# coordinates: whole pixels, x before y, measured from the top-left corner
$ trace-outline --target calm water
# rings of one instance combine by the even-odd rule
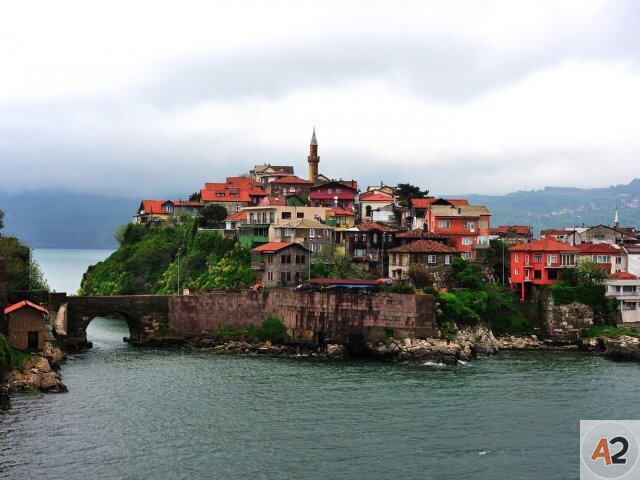
[[[638,418],[639,365],[619,364],[572,352],[503,353],[495,357],[456,367],[407,367],[368,362],[332,362],[307,359],[275,359],[212,355],[205,353],[131,348],[120,340],[128,333],[123,322],[98,318],[90,324],[89,335],[96,348],[71,358],[63,368],[63,378],[71,390],[68,394],[13,398],[14,413],[0,416],[0,478],[103,478],[307,478],[546,479],[577,478],[579,420],[591,418]]]
[[[86,271],[88,266],[95,264],[107,258],[114,250],[96,249],[33,249],[35,259],[41,267],[50,288],[59,292],[76,293],[80,286],[82,276]]]
[[[33,479],[207,478],[428,479],[566,479],[578,477],[578,435],[580,418],[639,418],[640,367],[636,364],[620,364],[572,352],[503,353],[496,357],[456,367],[407,367],[368,362],[332,362],[309,359],[278,359],[214,356],[209,353],[135,349],[121,341],[128,333],[125,322],[96,318],[87,332],[96,348],[70,358],[61,373],[71,392],[59,395],[15,396],[13,413],[0,416],[0,478]],[[108,257],[109,250],[35,250],[35,254],[52,288],[61,291],[75,291],[87,266]]]

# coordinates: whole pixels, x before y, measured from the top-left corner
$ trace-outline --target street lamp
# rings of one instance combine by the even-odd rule
[[[505,244],[503,240],[502,242],[502,282],[503,288],[505,285]]]

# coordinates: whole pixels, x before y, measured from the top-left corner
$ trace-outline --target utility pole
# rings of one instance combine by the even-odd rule
[[[505,285],[505,244],[503,240],[502,242],[502,282],[503,288]]]
[[[177,294],[180,295],[180,258],[181,248],[178,248],[177,257],[177,266],[178,270],[177,281]]]

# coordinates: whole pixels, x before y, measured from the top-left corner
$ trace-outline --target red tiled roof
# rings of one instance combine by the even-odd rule
[[[162,206],[165,201],[163,200],[143,200],[142,205],[144,212],[143,214],[167,214],[169,213],[162,210]]]
[[[309,185],[313,185],[313,182],[306,180],[303,179],[296,176],[285,176],[287,177],[278,178],[278,179],[271,182],[273,184],[296,184]]]
[[[398,230],[388,227],[379,224],[375,222],[365,222],[360,224],[356,227],[361,231],[366,231],[377,230],[383,232],[397,232]]]
[[[622,251],[620,248],[610,244],[604,243],[599,243],[595,244],[591,243],[586,243],[577,245],[580,250],[580,254],[590,254],[599,253],[606,254],[621,255]]]
[[[339,207],[335,207],[328,210],[331,212],[336,216],[355,216],[355,213]]]
[[[271,253],[279,251],[283,249],[291,246],[296,245],[302,248],[307,249],[303,245],[299,243],[289,242],[270,242],[255,248],[251,250],[251,252],[258,253]]]
[[[257,182],[249,178],[243,177],[227,177],[226,183],[205,183],[205,188],[201,190],[201,200],[207,202],[249,202],[252,196],[265,196],[267,195]]]
[[[230,221],[247,220],[248,216],[247,212],[245,211],[240,211],[232,214],[225,218],[225,221]]]
[[[433,252],[438,253],[457,253],[458,249],[430,240],[417,240],[417,241],[401,246],[389,249],[388,252],[401,253],[429,253]]]
[[[530,227],[526,225],[501,225],[503,226],[494,227],[489,229],[489,234],[510,233],[516,233],[521,235],[525,235],[525,236],[530,234]]]
[[[552,238],[544,238],[532,242],[512,247],[508,250],[513,251],[555,251],[580,252],[579,248],[560,242]]]
[[[263,197],[259,203],[259,206],[285,206],[287,205],[286,200],[285,198],[277,197]]]
[[[574,230],[551,229],[550,229],[544,229],[546,230],[541,230],[541,235],[566,235],[570,234],[574,232]]]
[[[411,203],[414,208],[426,208],[435,202],[444,200],[455,206],[469,206],[468,200],[462,199],[450,199],[431,197],[427,197],[420,199],[411,199]]]
[[[365,192],[359,196],[361,201],[368,201],[366,202],[376,201],[393,202],[393,196],[380,192]]]
[[[5,308],[3,313],[6,315],[26,306],[33,308],[39,311],[48,315],[48,310],[41,306],[33,303],[29,301],[24,300]]]
[[[610,275],[610,279],[628,280],[638,279],[639,278],[635,275],[627,272],[617,272]]]

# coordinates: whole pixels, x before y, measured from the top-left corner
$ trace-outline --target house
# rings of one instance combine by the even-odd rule
[[[19,350],[35,350],[39,351],[43,350],[46,330],[45,323],[48,318],[49,314],[48,310],[41,306],[25,300],[4,308],[4,312],[7,332],[7,338],[11,346]]]
[[[623,246],[623,248],[627,255],[627,264],[626,271],[640,277],[640,243],[636,243],[634,244],[627,244]]]
[[[596,264],[611,274],[627,270],[627,254],[625,250],[617,244],[601,243],[583,243],[575,246],[579,249],[578,256],[578,261],[587,258],[591,260]]]
[[[225,219],[225,230],[237,230],[241,224],[247,223],[248,215],[246,211],[241,210],[230,215]]]
[[[267,196],[267,194],[260,185],[251,178],[243,177],[227,177],[225,183],[206,183],[205,188],[200,191],[201,197],[201,201],[206,204],[218,204],[223,206],[227,209],[228,215],[234,213],[244,207],[258,205],[261,198]]]
[[[325,223],[334,227],[333,233],[334,235],[334,242],[337,248],[341,250],[344,254],[345,241],[345,237],[344,233],[346,230],[355,226],[355,214],[348,210],[343,209],[339,207],[335,207],[327,211]]]
[[[460,251],[463,258],[474,261],[481,261],[481,251],[486,251],[489,246],[489,221],[491,214],[485,206],[460,205],[458,200],[453,201],[441,199],[427,205],[425,216],[425,227],[427,231],[449,237],[450,245]]]
[[[404,280],[409,279],[409,270],[411,265],[421,264],[425,266],[435,281],[440,282],[444,279],[444,274],[449,271],[452,262],[453,256],[460,256],[459,251],[442,243],[430,240],[424,240],[420,239],[408,244],[392,248],[388,250],[389,260],[389,271],[393,280]]]
[[[580,249],[551,238],[544,238],[532,242],[515,246],[510,248],[511,270],[510,282],[512,291],[519,291],[522,301],[531,297],[533,290],[541,285],[549,285],[555,283],[560,277],[560,272],[568,268],[574,268],[577,263],[577,259]]]
[[[271,242],[260,246],[251,250],[252,256],[252,268],[256,271],[257,277],[257,281],[261,282],[266,287],[292,287],[298,285],[304,279],[308,278],[308,274],[310,265],[310,251],[305,247],[299,243],[287,242]]]
[[[580,234],[578,231],[578,227],[573,228],[559,229],[545,229],[541,230],[540,238],[551,238],[566,244],[570,245],[574,245],[578,244],[582,242]],[[587,230],[583,229],[582,231]]]
[[[279,166],[267,164],[257,165],[249,172],[249,177],[257,183],[265,186],[269,183],[279,178],[294,175],[294,166]]]
[[[410,229],[420,229],[424,228],[427,210],[431,205],[444,205],[467,206],[469,205],[468,201],[463,199],[450,199],[438,198],[431,196],[423,198],[409,199],[409,209],[405,219],[406,227]]]
[[[382,181],[381,183],[378,187],[378,185],[373,186],[369,186],[366,188],[366,192],[383,193],[395,197],[396,192],[396,188],[391,186],[384,185]]]
[[[170,217],[171,213],[163,208],[164,200],[142,200],[138,209],[137,214],[133,216],[133,223],[147,224],[148,223],[156,223],[160,221],[166,220]]]
[[[266,190],[269,195],[277,197],[284,197],[288,195],[297,195],[303,198],[309,198],[309,189],[313,186],[313,182],[308,181],[295,176],[286,176],[276,179],[267,185]]]
[[[382,192],[369,191],[359,195],[360,217],[363,221],[390,222],[392,223],[396,221],[395,210],[395,196]]]
[[[532,241],[533,235],[532,227],[525,225],[504,225],[493,228],[489,228],[489,239],[491,240],[495,239],[500,240],[506,245],[513,246],[522,243],[527,243]]]
[[[395,229],[373,222],[364,222],[352,228],[347,229],[343,232],[345,236],[345,250],[361,267],[372,271],[378,275],[384,276],[385,268],[387,261],[387,251],[395,246],[395,235],[399,232]]]
[[[312,207],[339,207],[348,210],[354,211],[358,187],[356,181],[343,181],[331,180],[331,181],[315,185],[309,189],[309,196]]]
[[[621,229],[600,224],[596,226],[586,229],[581,235],[581,243],[605,243],[614,244],[633,243],[638,240],[626,231]]]
[[[162,204],[162,209],[166,212],[175,217],[188,216],[197,216],[202,208],[204,207],[204,203],[195,201],[191,201],[173,200],[175,201],[168,200]]]
[[[302,244],[312,252],[319,252],[324,246],[332,243],[332,233],[333,227],[324,223],[313,220],[301,219],[285,223],[273,224],[270,233],[270,242],[296,242]]]
[[[423,229],[415,229],[407,231],[400,232],[395,235],[396,243],[400,245],[400,246],[409,244],[418,240],[430,240],[438,242],[444,245],[449,245],[449,237],[439,234],[431,233]]]
[[[640,277],[626,272],[617,272],[610,275],[607,285],[606,297],[614,298],[618,301],[621,323],[637,323],[640,327]]]

